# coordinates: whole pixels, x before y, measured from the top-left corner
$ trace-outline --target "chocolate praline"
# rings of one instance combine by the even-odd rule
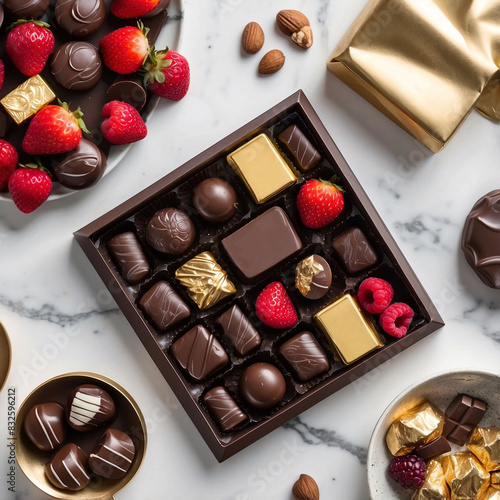
[[[44,15],[48,8],[50,0],[5,0],[4,7],[6,15],[13,20],[22,19],[39,19]]]
[[[69,90],[85,90],[94,87],[100,80],[102,73],[102,62],[98,51],[92,44],[82,41],[72,41],[59,46],[53,54],[51,58],[51,72],[57,82],[61,85]]]
[[[167,208],[159,210],[155,213],[148,223],[146,231],[146,239],[151,246],[160,252],[172,255],[177,255],[187,250],[193,242],[196,234],[195,228],[190,218],[183,211],[173,208]]]
[[[211,222],[222,222],[228,220],[233,217],[237,209],[237,197],[234,188],[225,180],[218,178],[207,178],[196,186],[193,192],[193,204],[200,215],[205,219]]]
[[[314,254],[300,261],[296,267],[296,287],[304,297],[313,300],[319,299],[326,295],[332,283],[332,273],[329,265],[323,257]]]
[[[257,362],[246,368],[241,377],[239,387],[242,396],[250,405],[258,409],[268,409],[278,404],[284,397],[286,390],[286,382],[283,375],[280,370],[270,363],[262,362]]]
[[[67,428],[64,409],[59,404],[51,402],[37,404],[29,410],[25,417],[23,426],[26,433],[31,442],[39,449],[45,451],[53,450],[65,441],[67,432]]]
[[[45,471],[47,477],[52,484],[56,487],[64,490],[75,491],[79,491],[85,488],[90,483],[90,472],[88,469],[88,461],[87,457],[81,448],[73,443],[69,443],[62,447],[46,466]]]
[[[129,75],[120,75],[107,90],[106,99],[109,102],[116,100],[128,103],[140,112],[145,106],[147,99],[147,93],[143,83],[143,78],[138,75],[133,74]]]
[[[83,138],[75,149],[55,159],[53,164],[52,169],[57,180],[61,185],[68,188],[77,190],[87,188],[93,185],[99,181],[103,174],[106,166],[107,158],[97,145],[88,140]]]
[[[104,0],[57,0],[54,13],[56,21],[59,27],[68,34],[77,37],[84,37],[94,33],[100,28],[104,21],[106,16],[106,8]]]

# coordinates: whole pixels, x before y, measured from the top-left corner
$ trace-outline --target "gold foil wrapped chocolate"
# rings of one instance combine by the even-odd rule
[[[297,263],[296,270],[296,288],[300,291],[302,295],[306,296],[310,290],[313,282],[314,277],[324,271],[323,267],[320,263],[315,260],[315,256],[312,255],[302,260],[298,265]]]
[[[440,151],[467,116],[478,100],[479,109],[493,119],[500,119],[498,111],[498,89],[492,82],[500,77],[498,66],[500,48],[499,25],[500,0],[371,0],[334,50],[327,63],[327,68],[392,120],[434,152]]]
[[[494,485],[499,485],[500,488],[500,471],[496,471],[491,473],[491,484]]]
[[[390,452],[395,456],[400,456],[410,453],[418,445],[426,444],[436,439],[441,436],[444,424],[444,416],[443,412],[430,402],[426,401],[407,411],[392,423],[386,435],[386,443]]]
[[[451,500],[481,500],[490,485],[490,475],[484,468],[477,458],[471,452],[458,452],[453,454],[444,456],[442,462],[446,480],[450,488],[451,496]]]
[[[228,279],[227,274],[220,266],[210,252],[203,252],[190,260],[176,270],[175,275],[179,282],[187,288],[189,296],[198,306],[202,310],[210,308],[226,297],[236,293],[236,289],[233,283]]]
[[[485,494],[480,500],[500,500],[500,488],[496,485],[491,485],[488,489]]]
[[[425,480],[423,486],[414,492],[411,500],[450,500],[451,498],[450,491],[445,478],[442,464],[437,460],[430,460],[427,464],[427,471]]]
[[[468,442],[467,447],[480,461],[488,472],[500,470],[500,428],[498,427],[483,428],[477,427],[474,430]]]

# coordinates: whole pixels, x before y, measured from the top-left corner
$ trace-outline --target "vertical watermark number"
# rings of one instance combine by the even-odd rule
[[[17,468],[15,454],[16,441],[15,432],[16,399],[16,388],[8,388],[7,393],[7,445],[8,450],[7,457],[7,475],[6,482],[8,491],[15,493],[16,489],[16,476]]]

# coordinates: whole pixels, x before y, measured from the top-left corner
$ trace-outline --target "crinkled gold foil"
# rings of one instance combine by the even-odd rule
[[[188,293],[191,298],[198,306],[202,310],[212,307],[221,300],[226,297],[236,293],[236,289],[233,283],[228,279],[227,274],[220,266],[210,252],[203,252],[190,260],[176,270],[175,275],[179,282],[188,289]]]
[[[386,436],[386,443],[390,452],[395,456],[400,456],[410,453],[418,445],[426,444],[441,436],[444,424],[444,416],[443,412],[430,402],[426,401],[406,412],[391,424]]]
[[[496,471],[491,473],[491,483],[495,485],[500,485],[500,471]]]
[[[415,491],[412,497],[412,500],[450,500],[451,498],[450,491],[446,482],[442,465],[438,460],[430,460],[427,464],[427,471],[425,480],[423,486],[419,489]]]
[[[296,269],[296,286],[299,291],[305,296],[310,291],[311,287],[314,277],[324,271],[323,267],[320,263],[315,260],[314,255],[312,255],[302,260],[302,261],[297,264]]]
[[[468,442],[467,447],[481,462],[487,471],[495,471],[500,470],[500,428],[498,427],[483,428],[477,427],[474,430]]]
[[[485,494],[480,500],[500,500],[500,488],[497,486],[493,485],[488,488]]]
[[[467,116],[482,94],[487,92],[478,105],[482,112],[493,118],[498,117],[498,99],[486,89],[490,81],[500,77],[499,65],[500,51],[500,0],[371,0],[343,38],[328,60],[328,69],[395,122],[433,151],[437,152],[444,146]]]
[[[458,452],[453,454],[444,456],[442,461],[445,477],[451,492],[451,500],[480,500],[487,490],[490,484],[490,475],[484,468],[477,458],[471,452]]]
[[[476,103],[475,107],[479,111],[488,118],[489,118],[500,123],[500,77],[494,81],[490,82]]]

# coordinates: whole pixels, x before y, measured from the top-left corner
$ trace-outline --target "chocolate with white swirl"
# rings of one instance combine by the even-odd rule
[[[4,5],[5,12],[8,17],[13,20],[22,19],[39,19],[44,15],[48,8],[50,0],[5,0]]]
[[[90,481],[90,473],[88,469],[88,461],[87,457],[81,448],[73,443],[69,443],[59,450],[59,451],[46,466],[45,471],[47,477],[54,486],[60,489],[72,491],[79,491],[86,487]]]
[[[291,125],[280,134],[279,134],[278,139],[284,148],[286,153],[290,155],[297,163],[300,169],[304,171],[312,170],[322,158],[317,150],[297,125]]]
[[[25,432],[32,443],[41,450],[46,451],[52,450],[62,444],[66,437],[67,431],[67,427],[64,410],[58,403],[48,402],[36,405],[29,410],[24,420],[23,427]]]
[[[124,278],[127,282],[133,285],[138,283],[148,275],[150,271],[150,266],[147,259],[137,238],[133,232],[129,231],[115,236],[107,242],[107,248],[118,264]]]
[[[243,412],[223,386],[217,386],[206,393],[203,397],[203,401],[218,424],[219,424],[223,431],[230,431],[239,425],[247,421],[248,417]]]
[[[160,252],[172,255],[177,255],[182,253],[190,247],[194,240],[196,233],[195,228],[190,218],[183,212],[175,208],[166,208],[160,210],[155,213],[148,223],[146,231],[146,239],[151,246]]]
[[[59,27],[69,35],[77,37],[85,37],[95,32],[100,28],[104,21],[106,16],[106,8],[104,0],[57,0],[54,13],[56,21]]]
[[[64,44],[58,47],[52,56],[50,65],[52,74],[57,82],[64,87],[70,90],[83,90],[92,88],[99,82],[102,74],[102,62],[98,49],[88,42],[80,41],[72,41]]]
[[[226,336],[233,346],[239,356],[244,356],[261,344],[261,337],[255,328],[237,305],[236,304],[216,319],[216,323],[221,326]]]

